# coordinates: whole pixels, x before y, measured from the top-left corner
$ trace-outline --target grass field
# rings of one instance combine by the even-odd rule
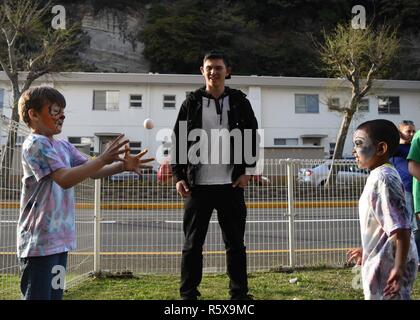
[[[291,272],[255,272],[249,274],[249,281],[250,293],[258,300],[363,300],[363,295],[361,289],[353,289],[352,282],[355,275],[350,268],[330,269],[320,268],[298,270]],[[64,300],[179,300],[178,288],[179,282],[179,275],[136,275],[132,278],[90,278],[77,287],[71,288],[65,292]],[[205,274],[199,289],[202,295],[201,300],[223,300],[228,299],[228,277],[224,274]],[[417,279],[415,285],[412,298],[420,300],[420,280]],[[17,290],[7,295],[0,295],[0,299],[19,299]],[[13,279],[9,278],[10,284],[14,284],[18,288],[19,278]],[[290,279],[297,279],[296,283],[290,283]]]

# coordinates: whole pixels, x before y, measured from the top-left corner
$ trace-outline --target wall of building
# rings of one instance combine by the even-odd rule
[[[178,80],[172,81],[167,75],[105,74],[78,74],[80,80],[66,80],[65,76],[59,80],[39,81],[36,85],[45,84],[52,85],[63,93],[67,102],[66,117],[61,138],[76,137],[93,137],[102,135],[123,133],[132,141],[141,141],[143,147],[148,147],[150,156],[155,156],[158,149],[162,146],[162,142],[156,140],[158,132],[164,129],[171,131],[186,93],[203,85],[202,78],[195,75],[179,75]],[[273,139],[297,139],[299,147],[305,142],[311,144],[312,139],[303,140],[304,137],[318,137],[325,157],[329,156],[330,143],[334,143],[341,123],[341,115],[328,111],[326,104],[328,96],[339,97],[342,104],[349,99],[344,88],[333,89],[326,85],[307,85],[308,79],[292,78],[289,85],[288,78],[281,78],[282,84],[272,84],[277,78],[271,77],[265,85],[261,79],[250,76],[226,81],[228,86],[242,90],[248,95],[259,123],[259,127],[264,129],[264,147],[275,147]],[[404,119],[409,119],[420,125],[420,90],[383,88],[374,91],[369,97],[369,111],[360,113],[353,120],[347,138],[344,152],[344,156],[350,156],[352,148],[351,137],[357,126],[364,121],[377,118],[385,118],[397,123]],[[93,110],[93,90],[119,90],[119,110]],[[295,94],[319,94],[319,113],[295,113]],[[378,95],[400,96],[400,114],[386,115],[378,113]],[[0,88],[4,89],[4,114],[11,116],[10,86],[4,75],[0,74]],[[129,94],[142,94],[142,108],[129,108]],[[172,109],[163,109],[163,96],[165,95],[176,95],[176,107]],[[156,127],[148,131],[142,126],[145,118],[152,118]],[[98,137],[95,137],[95,151],[99,151]],[[136,83],[135,79],[141,76],[143,80]],[[410,82],[410,86],[416,85],[420,87],[416,82]],[[401,83],[394,81],[396,88]],[[82,78],[90,77],[88,81]]]

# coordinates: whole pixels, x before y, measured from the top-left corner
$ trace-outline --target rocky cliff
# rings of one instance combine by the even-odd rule
[[[84,51],[79,54],[84,63],[92,67],[90,71],[103,72],[149,72],[149,63],[143,56],[144,45],[137,39],[137,35],[144,25],[146,9],[130,10],[120,10],[109,8],[104,8],[96,10],[92,7],[84,5],[77,5],[72,8],[73,14],[82,24],[82,29],[86,32],[88,41]]]

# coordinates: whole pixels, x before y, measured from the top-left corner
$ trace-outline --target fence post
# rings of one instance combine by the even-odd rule
[[[293,205],[294,201],[293,196],[293,183],[294,179],[293,166],[293,160],[287,158],[287,187],[288,189],[287,194],[288,194],[287,198],[288,204],[289,236],[289,259],[290,267],[294,267],[295,263],[295,233],[294,214]]]
[[[101,192],[101,179],[95,179],[94,200],[94,272],[95,274],[100,272],[100,251],[101,231],[101,200],[100,196]]]

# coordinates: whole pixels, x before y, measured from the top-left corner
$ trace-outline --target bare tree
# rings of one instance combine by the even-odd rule
[[[371,25],[364,29],[353,29],[350,24],[348,25],[339,24],[331,34],[324,33],[324,43],[317,43],[318,51],[327,71],[335,78],[344,78],[349,85],[351,90],[350,98],[347,103],[341,105],[333,104],[330,98],[327,103],[329,110],[339,112],[342,116],[342,122],[338,133],[332,161],[342,158],[343,150],[349,127],[354,115],[357,111],[362,98],[369,94],[374,85],[374,81],[385,74],[399,47],[396,30],[383,26],[375,30]],[[334,165],[332,165],[326,185],[335,182],[332,178]]]
[[[78,43],[77,36],[80,30],[79,26],[73,26],[66,29],[54,30],[51,25],[52,16],[51,9],[51,1],[44,5],[35,0],[2,0],[0,4],[0,65],[10,81],[12,90],[12,120],[19,121],[18,109],[17,105],[22,92],[29,88],[36,79],[48,73],[67,70],[72,64],[68,61],[68,50]],[[9,168],[13,158],[13,152],[16,140],[16,131],[10,130],[6,147],[7,153],[3,159],[2,167],[3,185],[7,184]]]

